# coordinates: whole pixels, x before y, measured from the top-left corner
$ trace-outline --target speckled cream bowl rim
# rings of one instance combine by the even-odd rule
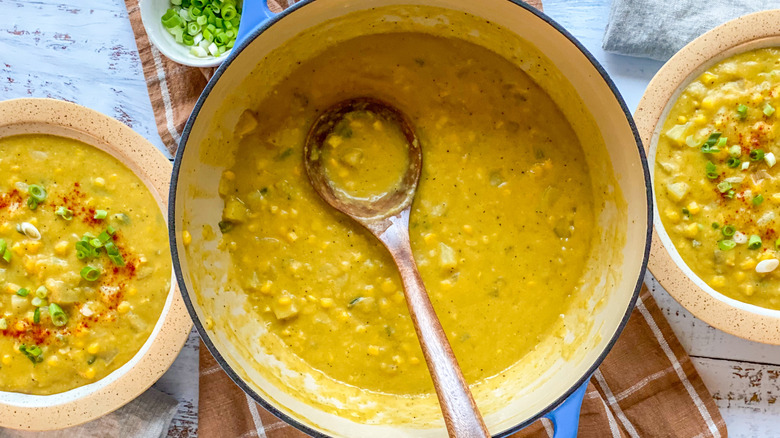
[[[671,58],[652,79],[643,96],[634,116],[638,130],[647,153],[651,176],[654,181],[655,154],[658,136],[669,111],[685,87],[711,66],[736,54],[764,47],[780,47],[780,10],[770,10],[747,15],[730,21],[702,35],[687,45]],[[684,307],[697,317],[711,325],[730,334],[749,340],[770,344],[780,344],[780,311],[765,308],[745,303],[728,297],[714,290],[695,274],[683,261],[662,225],[657,207],[654,211],[654,227],[651,251],[648,267],[660,284]],[[653,182],[653,196],[655,200],[655,186]]]
[[[131,401],[151,386],[170,367],[186,341],[192,324],[175,281],[172,276],[171,287],[161,315],[149,338],[130,361],[106,377],[88,385],[55,395],[37,396],[5,392],[0,392],[0,427],[35,431],[59,429],[80,424],[109,413]],[[107,152],[122,162],[144,182],[156,199],[161,212],[167,211],[168,189],[172,164],[157,148],[124,124],[110,117],[76,104],[52,99],[14,99],[0,102],[0,138],[12,135],[30,133],[58,135],[79,140]]]

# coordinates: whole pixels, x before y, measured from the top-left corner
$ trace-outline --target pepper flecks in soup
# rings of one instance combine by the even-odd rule
[[[124,364],[141,348],[158,320],[170,288],[171,268],[165,223],[155,199],[142,182],[126,167],[108,154],[78,141],[54,136],[24,135],[0,139],[0,390],[43,395],[63,392],[101,379]]]
[[[658,141],[654,176],[658,210],[665,229],[685,263],[703,280],[717,291],[738,300],[768,308],[780,309],[780,261],[780,217],[777,212],[780,201],[780,167],[775,164],[780,154],[778,124],[775,108],[780,108],[780,49],[769,48],[739,54],[715,65],[687,86],[669,112]]]
[[[278,85],[268,98],[243,115],[234,166],[223,174],[219,189],[224,201],[222,246],[232,253],[232,275],[243,287],[254,315],[295,354],[328,377],[365,389],[396,394],[430,393],[433,387],[408,313],[397,269],[381,244],[364,229],[323,202],[310,185],[303,170],[302,149],[310,125],[323,110],[344,99],[367,96],[385,100],[404,112],[416,128],[424,156],[422,174],[411,216],[410,233],[414,254],[431,299],[468,382],[476,382],[498,374],[517,362],[551,333],[571,305],[567,298],[576,291],[590,251],[594,226],[594,209],[589,172],[577,136],[552,99],[517,66],[485,48],[459,40],[409,33],[363,36],[339,44],[306,62]],[[373,158],[357,165],[373,162],[379,172],[389,171]],[[352,175],[346,172],[339,184],[348,184]],[[382,153],[372,146],[362,154]],[[359,187],[366,183],[356,176]]]

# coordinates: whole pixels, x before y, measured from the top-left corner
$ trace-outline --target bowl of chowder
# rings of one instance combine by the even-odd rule
[[[28,430],[53,430],[79,424],[117,409],[147,389],[168,368],[185,342],[190,326],[180,295],[173,282],[166,223],[163,213],[170,163],[157,149],[120,122],[78,105],[49,99],[23,99],[0,102],[0,304],[0,426]]]
[[[780,344],[780,194],[777,138],[780,126],[775,109],[780,105],[780,34],[767,24],[780,16],[780,11],[768,11],[739,18],[708,32],[685,47],[662,68],[651,82],[635,115],[653,168],[653,189],[656,202],[655,229],[650,269],[666,290],[695,315],[712,325],[734,335],[766,343]]]

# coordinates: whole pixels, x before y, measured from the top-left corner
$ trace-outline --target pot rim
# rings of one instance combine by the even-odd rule
[[[182,272],[177,244],[176,221],[176,196],[182,159],[191,130],[200,111],[209,95],[221,77],[237,57],[261,34],[287,16],[317,0],[304,0],[297,3],[268,19],[250,31],[242,41],[234,47],[229,56],[215,72],[199,97],[184,127],[174,161],[169,198],[169,237],[175,274],[186,305],[201,339],[216,361],[234,383],[257,403],[277,417],[299,430],[316,438],[331,438],[331,436],[305,425],[281,411],[258,394],[232,369],[211,340],[207,331],[197,316],[196,305],[192,300]],[[644,177],[647,212],[645,227],[645,245],[639,274],[630,300],[623,316],[612,337],[592,365],[562,395],[535,414],[516,425],[493,435],[497,437],[505,437],[518,432],[549,413],[562,404],[579,388],[588,381],[610,351],[625,327],[636,304],[647,267],[651,244],[653,211],[650,176],[647,158],[637,129],[630,111],[616,86],[605,70],[591,53],[570,33],[546,14],[520,0],[504,0],[526,10],[561,34],[584,55],[608,86],[624,114],[633,134]]]

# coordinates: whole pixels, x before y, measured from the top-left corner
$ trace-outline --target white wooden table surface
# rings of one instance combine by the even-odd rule
[[[0,0],[0,96],[0,100],[22,97],[50,97],[76,102],[119,119],[161,148],[135,44],[123,0]],[[780,393],[780,348],[745,341],[723,333],[698,320],[676,303],[648,274],[648,282],[656,298],[721,409],[732,437],[761,437],[780,436],[780,403],[775,403]],[[588,48],[604,66],[618,86],[630,108],[635,108],[648,82],[661,65],[657,62],[608,54],[601,50],[601,40],[608,16],[609,0],[544,0],[545,12],[564,26]],[[180,399],[180,408],[170,435],[178,437],[196,436],[197,432],[197,337],[192,335],[186,347],[171,369],[155,387]]]

